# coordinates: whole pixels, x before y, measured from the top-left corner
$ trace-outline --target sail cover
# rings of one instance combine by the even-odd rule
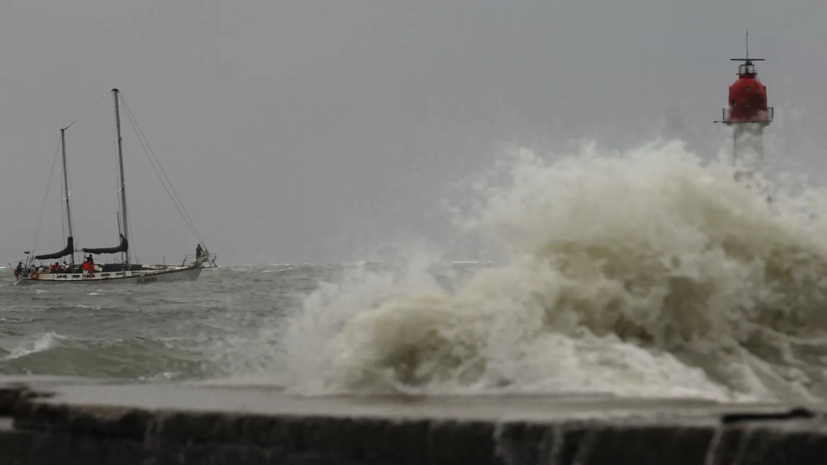
[[[74,252],[74,248],[73,237],[67,237],[67,245],[62,251],[50,254],[41,255],[35,256],[35,259],[42,260],[58,259],[68,255],[70,255]]]
[[[82,248],[83,252],[93,254],[112,254],[122,252],[126,252],[128,249],[128,241],[121,233],[120,238],[121,241],[119,246],[107,248]]]

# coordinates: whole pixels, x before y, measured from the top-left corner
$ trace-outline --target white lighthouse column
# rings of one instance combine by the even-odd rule
[[[734,152],[734,163],[736,180],[743,182],[748,186],[756,188],[763,193],[768,193],[764,170],[764,152],[763,133],[764,123],[743,122],[733,124]]]

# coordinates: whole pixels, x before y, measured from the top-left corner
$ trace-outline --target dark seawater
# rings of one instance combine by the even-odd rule
[[[277,265],[225,267],[204,271],[196,282],[180,283],[159,283],[148,285],[71,285],[15,286],[9,269],[0,270],[4,276],[0,282],[0,374],[44,374],[159,381],[217,378],[256,368],[246,365],[266,362],[268,348],[276,341],[267,340],[265,328],[275,325],[288,312],[300,307],[302,298],[314,290],[320,280],[335,279],[345,266]]]

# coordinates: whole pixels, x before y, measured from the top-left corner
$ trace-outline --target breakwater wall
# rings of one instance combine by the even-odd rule
[[[158,464],[288,464],[292,465],[421,464],[560,464],[601,465],[636,464],[713,465],[736,464],[827,464],[827,416],[818,405],[724,404],[688,399],[624,399],[596,396],[441,398],[296,398],[264,386],[135,385],[79,379],[0,377],[0,465],[47,464]]]

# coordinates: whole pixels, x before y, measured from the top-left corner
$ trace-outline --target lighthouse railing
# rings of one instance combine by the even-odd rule
[[[745,122],[771,122],[774,118],[774,107],[769,107],[765,110],[760,110],[747,117],[742,116],[738,116],[738,121]],[[722,121],[728,122],[732,120],[732,108],[722,108]]]

